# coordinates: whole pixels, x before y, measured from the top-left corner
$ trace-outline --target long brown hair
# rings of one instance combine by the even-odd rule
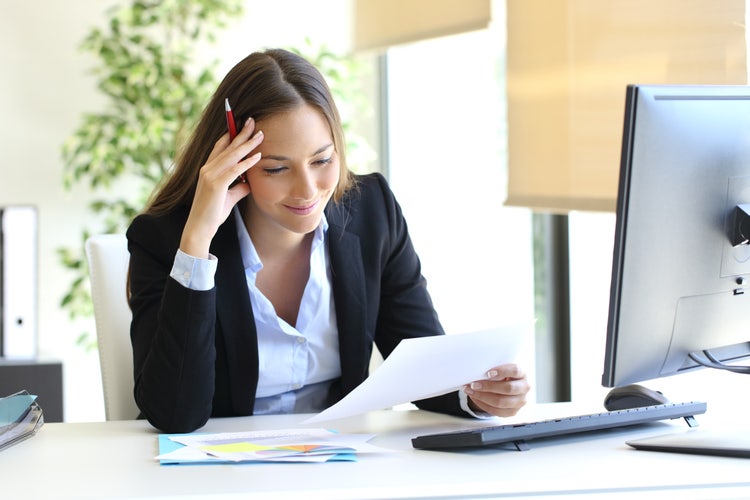
[[[333,138],[334,146],[340,161],[340,177],[333,196],[333,201],[339,201],[353,183],[353,177],[346,165],[344,135],[339,114],[329,88],[323,76],[310,62],[291,52],[281,49],[272,49],[252,53],[232,68],[220,84],[208,104],[187,145],[178,157],[173,172],[156,191],[145,211],[151,214],[161,214],[169,212],[179,206],[191,204],[195,193],[200,168],[205,164],[216,142],[226,131],[224,100],[229,99],[239,128],[250,116],[257,120],[307,104],[319,110],[328,122]]]

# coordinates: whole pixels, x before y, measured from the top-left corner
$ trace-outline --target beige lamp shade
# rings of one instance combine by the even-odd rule
[[[486,28],[491,20],[490,0],[354,0],[354,50],[385,49],[390,46]]]
[[[509,176],[507,204],[550,211],[587,210],[614,211],[616,202],[624,112],[626,84],[745,84],[747,78],[745,28],[745,0],[507,0],[508,46],[507,78],[509,137]]]

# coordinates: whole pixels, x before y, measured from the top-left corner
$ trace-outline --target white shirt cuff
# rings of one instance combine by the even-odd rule
[[[475,418],[484,419],[493,418],[493,415],[483,411],[475,411],[470,408],[468,400],[468,395],[462,390],[458,390],[458,395],[461,408],[470,415]]]
[[[170,276],[185,287],[193,290],[202,291],[211,290],[214,286],[214,277],[217,267],[218,261],[216,257],[210,254],[208,259],[197,258],[189,255],[178,249],[174,261]]]

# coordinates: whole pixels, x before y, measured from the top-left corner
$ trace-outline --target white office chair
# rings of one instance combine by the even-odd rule
[[[132,349],[129,330],[132,316],[127,300],[126,285],[129,256],[126,237],[121,234],[95,235],[86,241],[86,252],[88,260],[103,387],[106,420],[129,420],[137,418],[139,411],[133,398],[133,368]]]

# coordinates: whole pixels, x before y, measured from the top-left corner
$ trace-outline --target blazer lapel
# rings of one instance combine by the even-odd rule
[[[369,343],[366,339],[367,309],[364,271],[362,264],[359,237],[346,231],[339,225],[329,220],[328,241],[332,272],[332,286],[336,312],[342,373],[342,388],[345,394],[349,392],[366,378],[369,365]]]
[[[236,229],[235,217],[233,212],[219,229],[212,242],[211,251],[219,261],[215,278],[217,293],[217,322],[223,336],[231,388],[232,405],[237,414],[252,414],[258,379],[258,357],[257,334],[242,261]]]

